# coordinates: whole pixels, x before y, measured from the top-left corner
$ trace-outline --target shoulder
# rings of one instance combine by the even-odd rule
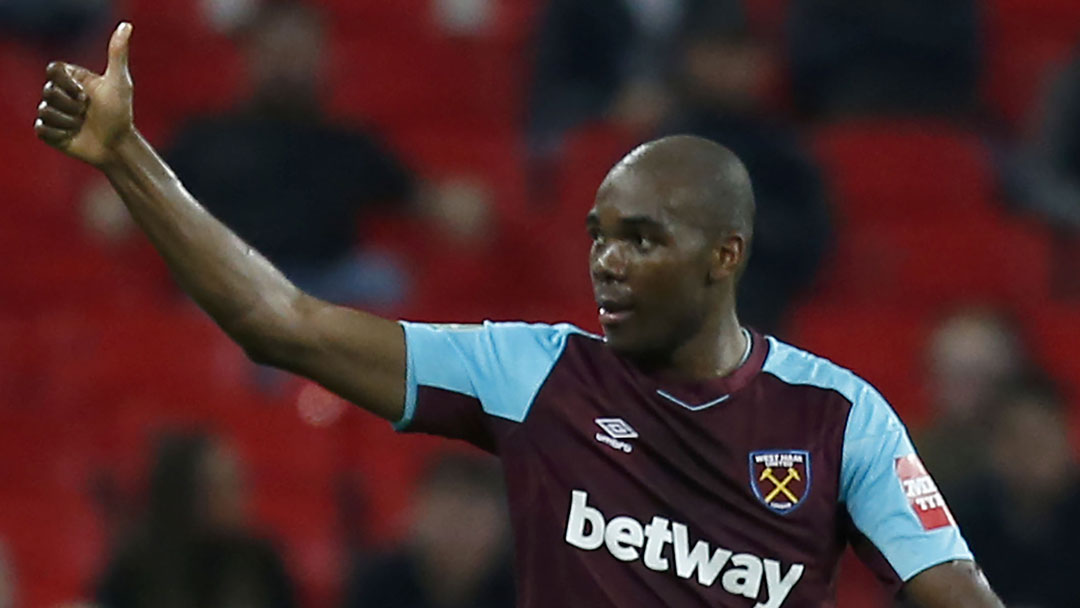
[[[584,338],[602,342],[602,338],[569,323],[550,324],[515,321],[484,321],[480,323],[427,323],[402,320],[400,324],[408,334],[417,334],[438,335],[468,339],[534,343],[539,345],[562,346],[570,336],[579,336]]]
[[[769,353],[764,363],[762,371],[773,376],[790,385],[812,386],[837,392],[850,404],[846,435],[848,439],[878,435],[885,432],[903,429],[903,425],[881,393],[871,384],[849,369],[841,366],[826,358],[794,346],[769,336]]]
[[[571,324],[555,324],[487,321],[476,324],[447,324],[400,321],[405,332],[409,361],[432,361],[435,365],[425,372],[432,377],[441,376],[453,370],[446,365],[450,360],[466,361],[467,368],[489,375],[496,372],[501,376],[519,376],[542,372],[544,377],[565,352],[569,343],[578,339],[604,344],[599,338]]]

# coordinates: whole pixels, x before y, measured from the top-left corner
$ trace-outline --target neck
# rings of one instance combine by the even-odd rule
[[[739,367],[749,346],[734,309],[729,307],[726,313],[710,318],[702,328],[690,339],[678,346],[662,363],[658,362],[656,369],[687,380],[705,380],[726,376]]]

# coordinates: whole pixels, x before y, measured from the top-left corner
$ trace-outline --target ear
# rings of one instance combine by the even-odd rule
[[[740,233],[730,233],[715,242],[711,252],[709,278],[711,282],[720,282],[737,276],[747,253],[747,239]]]

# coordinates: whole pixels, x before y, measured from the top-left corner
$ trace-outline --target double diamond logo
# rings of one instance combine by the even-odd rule
[[[621,418],[598,418],[594,421],[604,432],[595,434],[595,439],[600,442],[625,453],[632,453],[633,447],[626,440],[639,438],[639,434],[634,430],[632,426]]]
[[[620,418],[598,418],[594,421],[606,433],[613,438],[618,439],[633,439],[639,436],[629,423]]]

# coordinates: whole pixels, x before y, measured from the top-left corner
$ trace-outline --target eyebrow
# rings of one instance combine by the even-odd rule
[[[646,215],[636,215],[624,217],[619,219],[619,224],[624,228],[646,228],[661,231],[665,229],[664,224],[653,217]],[[595,212],[590,212],[586,217],[586,227],[593,227],[600,223],[598,216]]]

